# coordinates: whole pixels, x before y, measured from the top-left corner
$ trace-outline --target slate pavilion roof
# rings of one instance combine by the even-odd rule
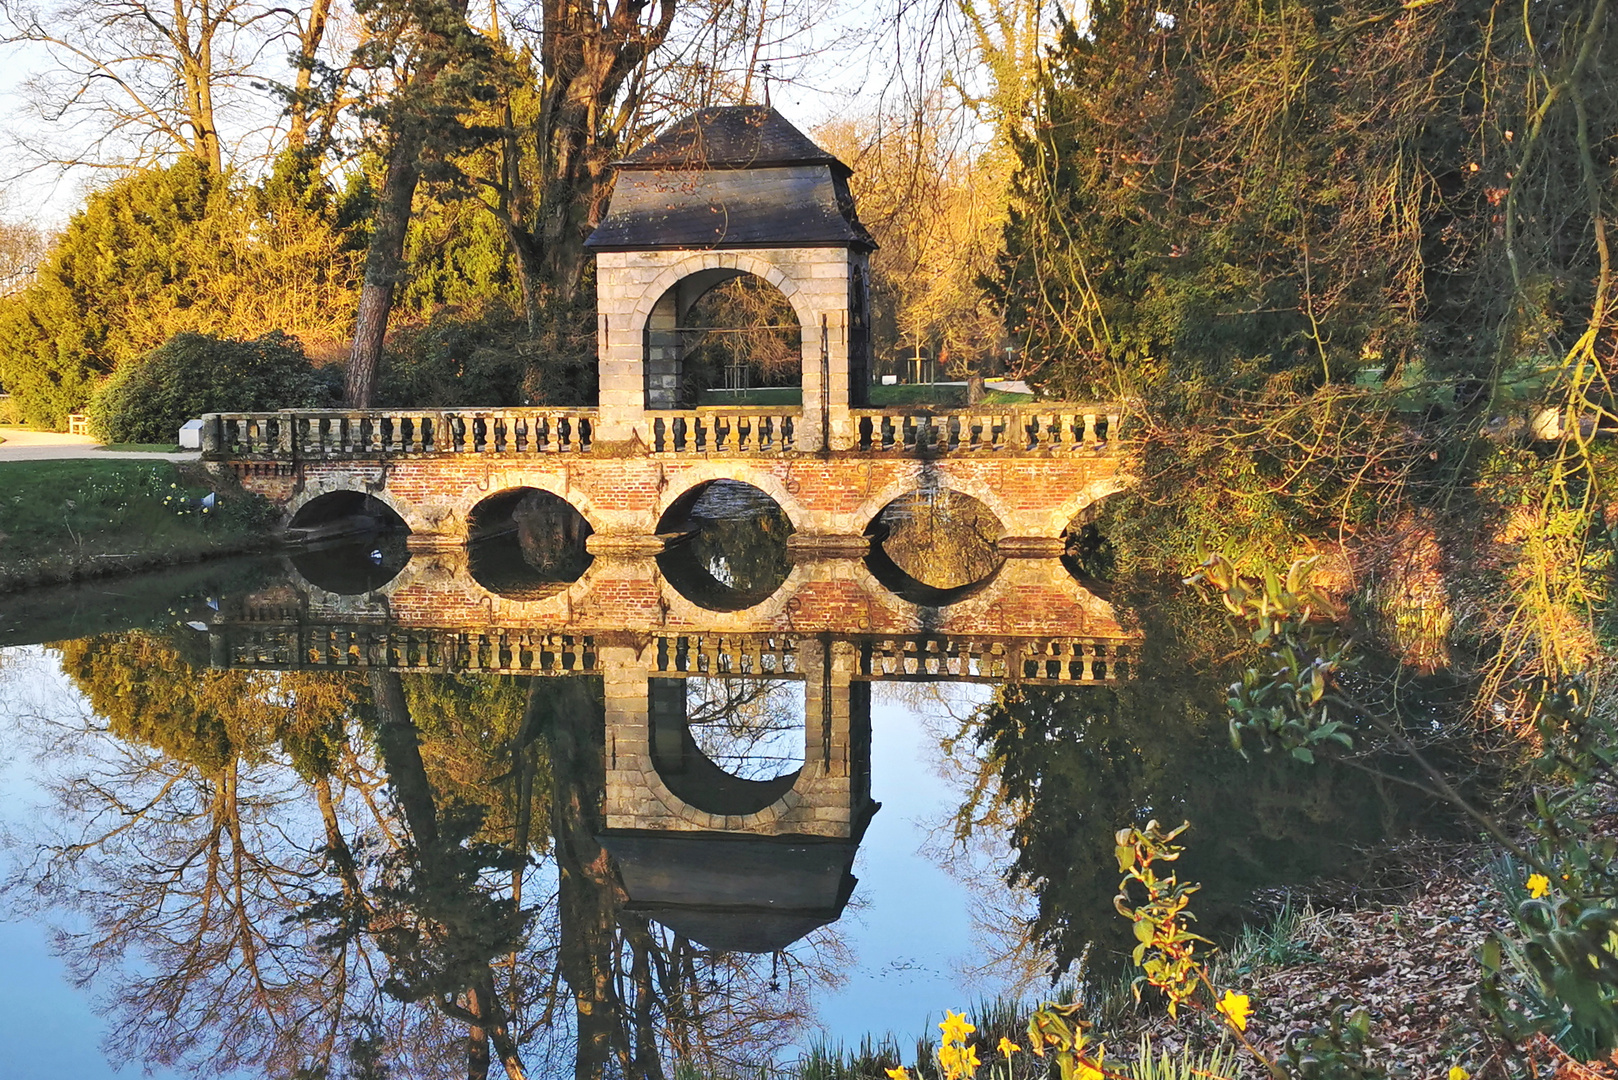
[[[843,840],[705,833],[655,833],[612,829],[598,838],[615,860],[629,897],[628,907],[713,950],[767,953],[782,949],[819,927],[839,919],[857,882],[851,871],[861,836]]]
[[[733,169],[816,164],[827,165],[847,176],[851,170],[834,156],[823,150],[770,106],[754,105],[704,108],[668,126],[649,143],[618,163],[619,170],[658,169]]]
[[[585,243],[591,251],[671,250],[738,248],[848,247],[868,250],[876,246],[857,217],[848,184],[849,167],[818,146],[770,106],[704,108],[669,126],[646,146],[619,162],[615,188],[606,216]]]

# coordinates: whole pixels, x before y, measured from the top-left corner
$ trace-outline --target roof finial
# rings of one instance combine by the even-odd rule
[[[770,86],[770,78],[771,66],[768,62],[761,66],[761,70],[763,78],[764,96],[764,103],[766,107],[771,107]]]

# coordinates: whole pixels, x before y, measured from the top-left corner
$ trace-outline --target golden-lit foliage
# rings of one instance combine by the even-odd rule
[[[955,374],[999,356],[1004,332],[999,314],[985,299],[978,279],[991,270],[1006,217],[1006,186],[1011,170],[1002,155],[971,156],[948,144],[941,105],[934,102],[931,115],[912,127],[875,120],[840,121],[814,129],[815,139],[854,170],[850,183],[861,217],[881,247],[872,256],[873,343],[878,361],[921,355],[944,360]]]

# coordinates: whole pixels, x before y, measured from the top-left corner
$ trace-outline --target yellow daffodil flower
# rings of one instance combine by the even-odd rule
[[[885,1070],[887,1076],[892,1080],[910,1080],[909,1073],[905,1067],[901,1066],[896,1068],[890,1068]]]
[[[948,1043],[963,1043],[966,1035],[976,1031],[975,1026],[967,1022],[964,1013],[959,1014],[946,1010],[946,1019],[938,1025],[943,1033],[943,1042]]]
[[[941,1071],[948,1080],[954,1080],[961,1075],[961,1052],[960,1048],[946,1041],[938,1050],[937,1055]]]
[[[1234,1028],[1244,1033],[1251,1010],[1250,1000],[1248,996],[1227,990],[1223,998],[1216,1006],[1217,1010],[1226,1017]]]
[[[961,1056],[961,1061],[967,1075],[974,1075],[980,1064],[975,1046],[966,1046]]]
[[[1450,1068],[1448,1074],[1448,1080],[1470,1080],[1470,1075],[1468,1071],[1457,1065]]]
[[[1002,1036],[999,1041],[997,1049],[1001,1055],[1009,1058],[1013,1054],[1022,1048],[1009,1040],[1009,1038]]]
[[[1549,891],[1550,882],[1546,876],[1537,873],[1530,876],[1525,883],[1530,896],[1536,899],[1543,898]]]

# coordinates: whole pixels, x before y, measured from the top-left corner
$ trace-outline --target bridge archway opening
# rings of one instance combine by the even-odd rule
[[[649,680],[649,715],[653,766],[671,794],[698,811],[723,816],[747,816],[776,803],[797,781],[805,761],[806,692],[803,681],[774,677],[747,676]]]
[[[1114,551],[1112,543],[1100,526],[1096,509],[1093,505],[1078,513],[1062,532],[1063,549],[1062,564],[1074,578],[1090,588],[1096,588],[1110,576],[1114,565]]]
[[[495,594],[517,600],[537,600],[553,595],[579,579],[593,560],[584,543],[593,530],[576,508],[554,493],[531,487],[520,487],[499,492],[480,501],[469,514],[469,571],[476,582]]]
[[[295,571],[311,585],[336,595],[361,595],[376,590],[395,578],[411,558],[404,542],[410,531],[404,520],[387,504],[363,491],[341,490],[319,495],[300,507],[288,525],[289,535],[302,543],[289,557]]]
[[[990,583],[1005,561],[995,546],[1005,530],[995,515],[980,500],[944,487],[916,490],[889,503],[870,523],[865,532],[872,542],[866,564],[878,581],[897,595],[921,606],[936,607],[958,602]]]
[[[792,569],[786,544],[794,529],[784,510],[765,491],[737,480],[719,479],[702,483],[679,497],[667,510],[658,524],[658,534],[673,536],[670,546],[657,557],[659,568],[670,584],[689,601],[710,611],[739,611],[764,602],[780,588]]]
[[[796,312],[785,294],[761,277],[737,269],[717,268],[695,272],[668,289],[652,308],[645,329],[645,408],[654,410],[730,405],[797,405],[802,403],[802,329]]]

